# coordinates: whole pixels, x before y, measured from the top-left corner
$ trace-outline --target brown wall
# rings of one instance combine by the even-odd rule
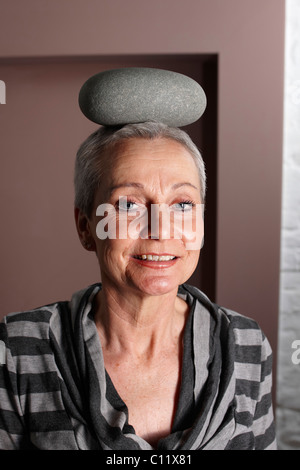
[[[0,105],[1,199],[1,267],[0,310],[1,314],[69,297],[74,290],[98,280],[98,270],[94,256],[82,251],[75,234],[72,211],[72,178],[74,154],[80,142],[96,127],[80,114],[77,105],[77,95],[80,85],[95,69],[95,61],[102,67],[111,65],[109,57],[127,55],[161,55],[218,54],[217,217],[215,274],[215,301],[258,320],[268,335],[276,352],[278,303],[281,188],[284,22],[284,0],[153,0],[149,2],[138,0],[74,0],[70,1],[22,0],[18,2],[6,2],[1,8],[0,51],[0,79],[6,81],[7,93],[6,105]]]

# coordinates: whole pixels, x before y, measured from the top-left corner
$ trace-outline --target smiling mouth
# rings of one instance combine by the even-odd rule
[[[165,255],[147,254],[143,254],[141,255],[134,255],[133,257],[136,259],[147,261],[169,261],[173,260],[177,258],[175,255]]]

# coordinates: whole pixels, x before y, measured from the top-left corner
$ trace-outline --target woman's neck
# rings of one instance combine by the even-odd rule
[[[155,358],[165,349],[177,344],[184,327],[188,312],[188,305],[177,296],[177,290],[161,296],[144,296],[127,290],[123,292],[113,286],[106,286],[104,283],[97,297],[97,309],[95,315],[95,322],[100,336],[102,347],[116,354],[128,354],[135,357]]]

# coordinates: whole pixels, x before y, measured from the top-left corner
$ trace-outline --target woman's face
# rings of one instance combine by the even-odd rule
[[[105,156],[106,160],[105,171],[101,181],[101,186],[95,195],[94,210],[89,222],[100,266],[103,285],[111,283],[120,289],[129,287],[142,295],[161,295],[172,291],[189,278],[197,266],[203,234],[203,226],[199,174],[193,158],[185,147],[175,141],[163,138],[151,140],[134,138],[120,143]],[[196,222],[198,239],[195,241]]]

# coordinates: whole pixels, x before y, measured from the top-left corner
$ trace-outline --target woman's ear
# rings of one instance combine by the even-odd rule
[[[92,233],[89,219],[86,214],[81,211],[80,209],[75,207],[74,212],[75,221],[78,235],[81,242],[85,249],[89,251],[95,251],[95,245]]]

